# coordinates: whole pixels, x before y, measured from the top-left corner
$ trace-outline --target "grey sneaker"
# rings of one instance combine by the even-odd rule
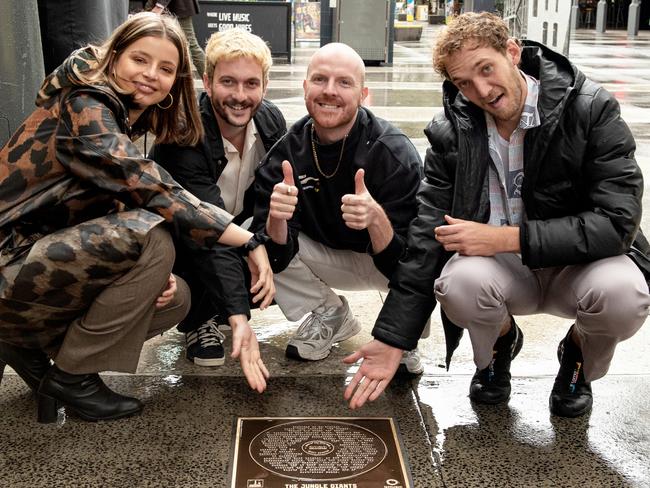
[[[397,374],[403,374],[415,376],[419,376],[424,372],[424,368],[422,364],[419,352],[417,348],[410,351],[404,351],[400,364],[398,368]]]
[[[352,314],[347,301],[344,297],[339,296],[343,303],[341,307],[329,309],[323,314],[313,312],[302,322],[295,335],[290,339],[286,349],[286,356],[294,359],[315,361],[326,358],[329,354],[333,344],[347,339],[357,334],[361,329],[361,325]]]

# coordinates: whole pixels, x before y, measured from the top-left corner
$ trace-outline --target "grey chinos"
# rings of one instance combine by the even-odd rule
[[[389,280],[377,269],[370,255],[347,250],[334,249],[312,239],[302,232],[298,235],[299,249],[285,270],[273,276],[277,292],[275,300],[287,319],[291,321],[297,321],[305,315],[336,300],[336,294],[331,288],[347,291],[355,291],[376,290],[387,294]],[[430,333],[430,319],[426,325],[421,338],[428,338]]]
[[[648,286],[642,273],[631,259],[623,255],[602,259],[587,264],[555,267],[532,270],[523,264],[519,255],[511,253],[498,254],[492,257],[462,256],[456,253],[446,264],[434,285],[436,298],[451,321],[469,332],[477,368],[482,369],[488,366],[492,358],[492,348],[508,315],[526,315],[544,313],[574,319],[577,333],[581,340],[586,381],[592,381],[606,375],[618,342],[628,339],[637,332],[647,317],[650,305]]]

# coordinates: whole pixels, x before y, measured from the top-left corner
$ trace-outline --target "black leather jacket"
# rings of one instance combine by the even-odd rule
[[[554,266],[584,263],[626,253],[638,264],[647,278],[650,272],[649,245],[640,230],[643,177],[634,157],[635,143],[632,134],[620,115],[618,101],[604,89],[588,79],[564,57],[535,42],[525,40],[520,69],[540,81],[539,110],[542,124],[526,133],[524,145],[524,177],[522,195],[528,220],[520,228],[520,244],[523,263],[533,269]],[[490,209],[487,182],[489,155],[485,118],[482,111],[470,102],[449,82],[444,82],[444,113],[435,116],[425,131],[430,143],[425,162],[425,176],[418,195],[418,215],[409,229],[408,243],[409,255],[400,262],[390,285],[390,291],[373,330],[374,337],[388,344],[408,350],[414,348],[426,322],[435,307],[433,284],[450,256],[434,238],[433,228],[444,224],[444,215],[487,223]],[[443,315],[449,360],[462,332]]]

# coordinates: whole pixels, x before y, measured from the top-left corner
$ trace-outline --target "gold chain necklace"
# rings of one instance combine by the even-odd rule
[[[341,163],[348,134],[344,136],[337,164],[335,169],[331,174],[327,174],[321,169],[317,155],[315,142],[314,137],[314,126],[312,122],[310,136],[313,156],[316,166],[320,174],[327,179],[334,177],[338,171]]]

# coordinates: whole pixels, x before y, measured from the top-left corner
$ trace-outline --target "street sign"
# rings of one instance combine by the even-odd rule
[[[249,2],[200,0],[200,13],[192,18],[197,39],[200,45],[204,47],[212,33],[235,28],[242,29],[257,35],[267,42],[274,57],[286,57],[290,63],[291,57],[291,3],[281,2]]]

